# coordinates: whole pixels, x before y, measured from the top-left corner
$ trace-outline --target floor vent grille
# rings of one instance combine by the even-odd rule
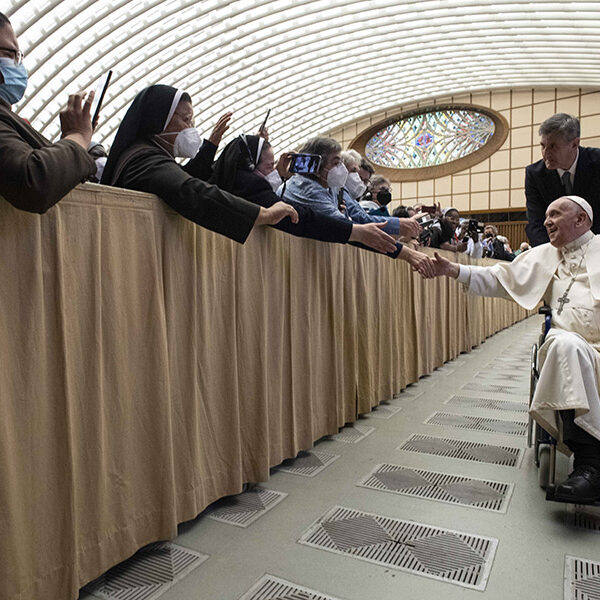
[[[600,599],[600,562],[598,562],[566,555],[564,577],[565,581],[564,596],[564,600],[596,600]]]
[[[208,517],[217,521],[241,527],[247,527],[283,500],[288,494],[264,488],[260,486],[256,486],[253,488],[240,494],[223,498],[214,503],[205,512]]]
[[[332,509],[308,529],[302,536],[299,543],[331,552],[356,558],[379,565],[412,573],[478,590],[485,590],[497,544],[495,539],[454,531],[337,506]]]
[[[524,449],[514,447],[493,445],[415,434],[396,449],[471,461],[488,463],[511,467],[519,467],[524,454]]]
[[[310,451],[302,451],[296,458],[283,461],[280,465],[276,467],[276,470],[307,477],[314,477],[322,471],[329,465],[339,458],[339,455],[332,454],[321,451],[314,450]]]
[[[592,506],[580,505],[574,505],[568,504],[566,512],[566,522],[570,525],[578,528],[600,533],[600,508]]]
[[[266,574],[250,589],[238,600],[336,600],[335,598],[276,577]]]
[[[502,372],[496,369],[487,369],[477,372],[474,378],[478,381],[482,379],[504,382],[508,382],[507,385],[518,387],[526,387],[529,382],[528,377],[522,373],[514,373],[509,370],[506,372]]]
[[[331,435],[330,438],[336,441],[353,444],[361,441],[375,430],[375,428],[361,425],[352,425],[344,427],[338,434]]]
[[[402,410],[402,406],[397,406],[385,404],[381,404],[374,408],[371,412],[364,415],[369,418],[384,419],[388,419],[390,418]]]
[[[148,545],[140,550],[130,558],[111,569],[97,579],[86,586],[85,591],[95,597],[105,600],[156,600],[178,581],[204,562],[210,556],[167,542]]]
[[[418,391],[410,390],[412,391],[405,390],[393,396],[393,400],[400,401],[411,401],[423,395],[424,391]]]
[[[517,412],[527,412],[529,406],[524,402],[518,402],[481,397],[477,398],[459,395],[455,395],[445,401],[445,404],[455,406],[470,408],[478,408],[502,411]]]
[[[448,413],[436,412],[424,422],[427,424],[431,424],[454,427],[471,430],[519,436],[525,436],[527,432],[527,422],[513,421],[477,417],[453,413]]]
[[[486,370],[500,371],[505,370],[510,373],[524,374],[530,370],[530,362],[529,357],[527,358],[512,360],[508,360],[498,357],[487,365]]]
[[[371,489],[465,506],[498,512],[505,514],[513,488],[512,484],[472,478],[433,471],[417,469],[385,463],[378,465],[365,477],[360,480],[357,485]]]
[[[469,382],[463,385],[460,389],[482,393],[487,393],[502,394],[522,397],[523,399],[527,399],[527,389],[523,386],[501,385],[492,383],[488,383],[480,381],[476,381],[472,382]]]

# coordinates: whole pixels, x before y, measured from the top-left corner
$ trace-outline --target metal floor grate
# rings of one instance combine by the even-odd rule
[[[462,407],[473,408],[481,408],[501,411],[520,412],[528,412],[528,405],[524,402],[516,402],[482,397],[478,398],[458,395],[454,395],[444,402],[445,404]]]
[[[361,441],[375,430],[375,428],[362,425],[352,425],[344,427],[338,434],[331,435],[330,438],[337,441],[345,443],[357,443]]]
[[[252,588],[242,596],[239,600],[336,600],[335,598],[271,575],[265,574]]]
[[[496,357],[495,359],[488,364],[486,368],[489,369],[500,370],[504,369],[510,372],[527,372],[530,368],[530,362],[529,357],[526,359],[511,360],[501,359],[500,357]]]
[[[402,406],[397,406],[385,404],[381,404],[376,407],[369,413],[363,416],[370,418],[383,419],[388,419],[390,418],[402,410]]]
[[[398,400],[402,401],[413,400],[423,395],[424,391],[409,390],[405,390],[393,396],[393,400]]]
[[[523,373],[505,372],[501,372],[495,369],[491,370],[484,370],[477,372],[474,378],[478,381],[482,379],[504,382],[511,386],[522,387],[529,383],[528,375]]]
[[[600,533],[600,508],[592,506],[580,505],[576,505],[568,504],[566,511],[566,523],[574,527]]]
[[[527,422],[502,420],[497,419],[477,417],[453,413],[436,412],[425,421],[426,424],[432,424],[493,433],[500,433],[508,435],[525,436],[527,432]]]
[[[396,449],[433,455],[512,467],[519,467],[524,455],[524,450],[520,448],[501,446],[444,438],[415,434]]]
[[[485,590],[497,544],[496,539],[479,536],[364,512],[343,507],[336,506],[310,527],[300,538],[299,543],[331,552],[364,560],[379,565],[412,573],[478,590]]]
[[[439,367],[432,372],[432,375],[450,375],[454,373],[455,373],[455,369],[448,365],[443,365],[445,366]]]
[[[284,460],[280,465],[275,468],[276,470],[307,477],[314,477],[322,471],[329,465],[339,458],[339,455],[332,454],[322,451],[313,450],[300,453],[296,458]]]
[[[582,558],[566,555],[565,558],[564,581],[564,600],[596,600],[600,599],[600,563]]]
[[[467,361],[456,358],[458,359],[451,360],[444,364],[447,366],[456,367],[460,367],[465,365]]]
[[[504,513],[507,508],[513,488],[512,484],[484,480],[427,470],[416,469],[385,463],[376,466],[367,476],[362,478],[356,485],[371,489],[465,506]]]
[[[214,520],[241,527],[247,527],[284,499],[288,493],[271,490],[256,485],[255,487],[247,491],[237,495],[224,498],[216,502],[204,512],[208,517]]]
[[[130,558],[114,567],[84,588],[85,592],[105,600],[156,600],[178,581],[204,562],[210,556],[170,543],[166,542],[148,545],[140,550]]]
[[[517,396],[523,398],[528,398],[527,388],[524,386],[502,385],[491,383],[477,381],[475,382],[469,382],[463,385],[460,389],[483,393],[489,393],[511,395]]]

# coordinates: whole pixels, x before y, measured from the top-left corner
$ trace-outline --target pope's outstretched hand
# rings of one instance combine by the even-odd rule
[[[434,277],[445,276],[455,278],[457,278],[459,273],[459,265],[450,261],[436,252],[434,252],[433,264],[434,266]]]

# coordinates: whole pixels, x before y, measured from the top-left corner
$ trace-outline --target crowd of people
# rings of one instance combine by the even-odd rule
[[[270,225],[291,234],[333,243],[350,243],[406,261],[421,274],[432,276],[432,260],[418,249],[423,245],[467,252],[473,256],[485,256],[486,240],[469,243],[470,238],[455,209],[435,210],[432,220],[418,206],[389,213],[387,208],[392,198],[390,181],[376,173],[372,165],[355,150],[342,151],[340,144],[331,138],[315,137],[304,144],[299,153],[319,157],[318,168],[312,172],[290,173],[291,153],[285,153],[276,161],[266,127],[255,135],[240,135],[233,139],[214,161],[222,138],[231,123],[232,113],[226,113],[218,121],[208,139],[203,140],[195,127],[192,99],[186,92],[166,85],[152,85],[136,95],[121,124],[107,156],[98,143],[92,141],[93,128],[90,113],[94,93],[72,94],[60,115],[61,139],[56,144],[46,140],[27,122],[12,111],[12,106],[23,97],[27,84],[27,74],[16,36],[8,19],[0,13],[0,163],[3,175],[0,179],[0,195],[18,209],[43,214],[83,180],[156,194],[174,210],[197,224],[242,243],[255,226]],[[489,242],[489,256],[502,258]],[[185,165],[180,165],[179,158],[190,159]]]
[[[81,182],[95,178],[103,184],[156,194],[175,211],[195,223],[243,244],[254,227],[270,225],[291,234],[333,243],[350,243],[406,261],[424,277],[449,276],[461,282],[474,293],[509,297],[531,310],[542,298],[556,311],[556,329],[542,349],[551,365],[539,381],[545,392],[535,393],[534,414],[575,453],[575,471],[558,489],[563,501],[593,501],[600,498],[600,398],[597,391],[600,368],[600,279],[597,272],[600,225],[593,222],[600,180],[600,149],[579,148],[579,121],[563,113],[547,119],[540,127],[542,160],[526,168],[525,187],[531,252],[525,242],[515,253],[493,224],[484,225],[471,219],[462,219],[457,208],[419,205],[397,208],[391,216],[387,208],[392,198],[390,181],[376,173],[372,165],[354,150],[343,150],[337,141],[321,136],[308,140],[298,152],[317,159],[305,161],[308,171],[292,173],[290,153],[275,158],[266,128],[253,135],[237,135],[214,160],[222,137],[232,121],[230,112],[221,117],[205,141],[194,126],[193,102],[186,92],[167,85],[152,85],[139,92],[126,112],[106,159],[92,141],[91,94],[72,94],[60,116],[62,139],[53,144],[12,111],[12,106],[21,100],[27,87],[27,75],[17,38],[8,19],[0,12],[0,195],[18,209],[39,213],[47,211]],[[467,269],[436,254],[433,258],[419,250],[424,246],[515,262]],[[566,379],[555,379],[562,369],[567,372]],[[190,159],[184,166],[175,159]]]

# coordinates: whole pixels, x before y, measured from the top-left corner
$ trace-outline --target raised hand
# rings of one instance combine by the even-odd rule
[[[268,208],[261,207],[259,214],[255,222],[255,225],[273,225],[278,223],[288,216],[294,224],[298,223],[299,219],[297,211],[290,205],[280,200]]]
[[[261,126],[259,129],[258,134],[258,136],[264,138],[268,143],[269,139],[269,134],[268,130],[266,126],[265,127]]]
[[[93,129],[91,119],[91,106],[94,96],[94,90],[86,96],[86,92],[81,92],[69,95],[66,108],[60,112],[61,134],[61,139],[69,139],[77,143],[87,151],[91,140]]]
[[[419,237],[421,230],[421,226],[417,221],[415,216],[408,218],[399,218],[399,235],[402,237],[408,237],[415,238]]]
[[[388,234],[381,229],[387,225],[384,221],[380,223],[353,224],[349,241],[353,241],[358,242],[375,250],[382,253],[391,253],[396,251],[396,247],[394,239]]]
[[[276,168],[279,174],[282,179],[286,179],[290,178],[293,174],[289,170],[290,161],[292,153],[286,152],[281,154],[276,164]]]
[[[213,129],[208,139],[209,142],[218,147],[220,143],[225,132],[229,127],[229,123],[232,117],[233,112],[227,112],[221,115]]]

